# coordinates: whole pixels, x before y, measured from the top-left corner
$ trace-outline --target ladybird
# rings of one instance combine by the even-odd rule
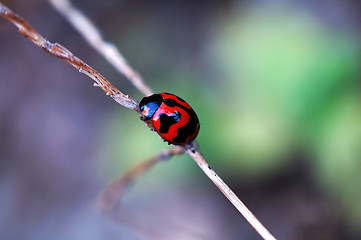
[[[142,115],[141,120],[144,121],[150,121],[158,135],[170,144],[179,145],[183,145],[195,139],[199,131],[200,127],[198,118],[195,112],[187,102],[178,96],[168,93],[160,93],[158,94],[154,94],[143,98],[139,104],[140,114]]]

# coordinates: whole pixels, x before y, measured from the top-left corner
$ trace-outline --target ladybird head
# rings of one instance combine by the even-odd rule
[[[161,104],[163,99],[161,95],[159,94],[153,94],[153,95],[146,97],[143,98],[139,104],[139,106],[140,112],[144,118],[144,120],[147,120],[151,118],[157,110]]]

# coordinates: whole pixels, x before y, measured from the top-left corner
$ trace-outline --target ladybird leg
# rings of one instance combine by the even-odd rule
[[[145,116],[141,116],[140,119],[140,120],[145,122],[146,121],[150,120],[150,118]]]
[[[157,130],[155,130],[151,120],[147,118],[144,119],[146,120],[143,120],[145,124],[149,127],[151,131],[155,132]]]
[[[173,144],[172,143],[168,141],[163,139],[163,142],[165,142],[169,145]]]

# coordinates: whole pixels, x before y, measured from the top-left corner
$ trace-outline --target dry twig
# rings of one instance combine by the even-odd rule
[[[95,81],[94,86],[99,87],[105,91],[106,95],[110,96],[117,102],[123,106],[134,110],[138,112],[139,111],[138,106],[139,105],[138,101],[133,98],[129,96],[124,94],[117,89],[106,79],[102,75],[87,64],[81,60],[73,54],[67,49],[61,45],[57,43],[52,43],[44,38],[33,28],[23,19],[14,13],[3,4],[0,1],[0,15],[11,22],[18,27],[19,32],[29,39],[35,44],[44,50],[52,55],[57,57],[67,62],[77,69],[91,78]]]
[[[97,51],[122,74],[138,89],[146,96],[153,94],[153,92],[150,87],[145,84],[140,74],[130,67],[130,66],[114,44],[104,41],[100,33],[96,27],[90,22],[86,16],[81,13],[78,9],[74,8],[68,0],[49,0],[51,4],[55,7],[57,11],[63,15],[71,24],[84,38],[93,48]]]
[[[68,49],[57,43],[51,43],[45,39],[23,19],[8,9],[5,5],[0,2],[0,15],[11,22],[18,27],[20,33],[31,40],[35,44],[43,49],[47,52],[67,62],[77,69],[91,78],[95,81],[94,85],[103,89],[107,94],[124,107],[132,109],[138,112],[138,101],[131,97],[122,93],[117,89],[99,73],[74,55]],[[169,151],[164,156],[160,155],[141,165],[134,168],[120,180],[113,183],[108,189],[113,193],[108,196],[117,196],[129,183],[133,179],[141,173],[145,171],[161,159],[165,159],[175,154],[180,154],[185,150],[196,162],[199,166],[237,209],[263,238],[272,240],[275,239],[268,231],[248,209],[207,163],[201,154],[197,145],[193,142],[186,146],[179,147]],[[121,60],[124,68],[118,69],[133,82],[141,91],[147,95],[152,92],[143,82],[139,75],[128,65],[120,53],[117,53]],[[94,43],[91,36],[86,37],[92,44],[106,46],[96,30]],[[81,15],[80,19],[86,26],[89,20],[78,12],[72,12],[77,15]],[[138,80],[147,87],[143,88],[134,82]],[[110,205],[116,203],[117,199],[110,198]],[[74,8],[67,2],[69,4],[67,7],[69,11]],[[71,18],[71,14],[65,14],[65,18]],[[114,48],[106,48],[113,53]]]
[[[183,154],[185,150],[183,147],[175,147],[164,151],[158,154],[152,158],[140,163],[129,170],[121,177],[114,180],[110,183],[107,186],[104,190],[100,195],[98,201],[101,210],[108,212],[114,209],[117,204],[122,197],[123,193],[126,189],[138,176],[151,168],[155,164],[159,162],[167,160],[173,156]]]
[[[210,166],[205,160],[200,152],[198,147],[194,141],[193,146],[189,147],[186,152],[193,158],[198,165],[203,171],[221,191],[227,198],[237,209],[246,219],[261,236],[265,239],[275,239],[271,234],[261,223],[237,196],[228,186],[217,174]]]

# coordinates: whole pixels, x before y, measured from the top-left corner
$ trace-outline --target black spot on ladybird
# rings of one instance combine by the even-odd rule
[[[180,102],[184,102],[186,101],[181,98],[177,96],[176,97]]]
[[[179,128],[177,132],[178,132],[177,136],[172,139],[174,142],[179,143],[184,143],[188,137],[192,135],[197,131],[197,127],[199,126],[199,121],[194,111],[191,111],[187,110],[188,113],[190,118],[186,125],[183,125],[185,126]]]
[[[163,100],[163,101],[167,106],[171,107],[175,107],[177,104],[177,102],[173,99],[167,99],[169,98]]]
[[[169,130],[172,125],[178,122],[181,116],[182,115],[178,112],[174,112],[171,116],[166,115],[168,114],[164,114],[164,113],[159,115],[160,123],[161,123],[160,126],[159,132],[162,133],[168,133]]]

